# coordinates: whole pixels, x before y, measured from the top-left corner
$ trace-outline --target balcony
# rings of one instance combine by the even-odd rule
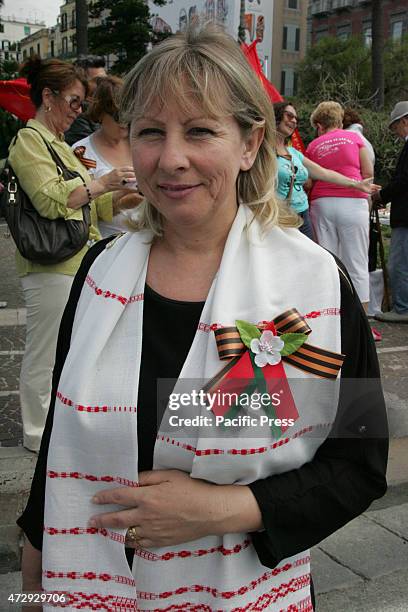
[[[332,0],[332,9],[336,11],[338,11],[347,10],[352,8],[354,4],[353,0]]]
[[[330,12],[332,1],[333,0],[313,0],[312,4],[311,5],[311,16],[314,17],[322,17],[328,15]]]

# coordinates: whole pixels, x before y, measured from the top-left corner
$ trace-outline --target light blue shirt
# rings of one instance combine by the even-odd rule
[[[308,171],[303,163],[304,155],[293,147],[286,147],[292,158],[295,179],[292,192],[290,204],[297,213],[301,213],[308,209],[308,199],[303,187],[309,176]],[[278,155],[278,178],[277,193],[280,198],[286,200],[289,194],[293,172],[291,161]]]

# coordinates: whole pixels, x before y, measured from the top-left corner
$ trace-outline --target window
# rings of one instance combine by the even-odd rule
[[[29,51],[29,55],[32,56],[34,55],[34,48],[32,47],[30,47]]]
[[[283,49],[292,52],[299,51],[300,47],[300,29],[298,26],[290,24],[291,25],[285,25],[283,29],[283,46],[282,44]]]
[[[289,67],[282,70],[281,75],[281,94],[284,96],[294,96],[297,92],[297,88],[298,76],[293,67]]]
[[[338,39],[345,41],[346,40],[351,37],[351,24],[347,24],[345,25],[341,25],[337,27],[337,32],[336,34]]]
[[[40,43],[37,43],[37,53],[40,57],[41,54],[41,50]]]
[[[25,48],[23,51],[23,59],[26,59],[27,57],[27,51]]]
[[[1,22],[0,25],[0,33],[4,33],[4,26]]]
[[[1,44],[2,50],[4,50],[5,51],[10,49],[10,42],[7,40],[3,40],[2,42],[1,40]]]
[[[403,21],[401,20],[397,20],[399,21],[394,21],[391,25],[391,36],[392,40],[396,41],[400,41],[402,37],[403,33]]]
[[[287,0],[287,8],[296,10],[300,7],[298,5],[298,0]]]
[[[363,37],[364,45],[367,47],[371,47],[372,43],[372,28],[371,23],[366,23],[368,24],[363,24]]]
[[[24,26],[24,35],[26,36],[30,35],[31,31],[31,30],[30,26]]]
[[[51,57],[54,57],[55,55],[54,40],[51,40],[50,43],[50,51]]]
[[[62,53],[65,54],[68,52],[68,39],[67,37],[63,37],[62,40]]]

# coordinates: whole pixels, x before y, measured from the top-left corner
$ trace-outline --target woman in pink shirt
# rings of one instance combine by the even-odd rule
[[[344,187],[318,180],[314,183],[311,193],[311,206],[310,213],[316,238],[319,244],[329,250],[341,259],[347,268],[363,306],[367,309],[369,298],[368,248],[369,244],[369,207],[366,195],[351,187]],[[324,168],[338,172],[357,182],[373,176],[374,169],[368,151],[359,135],[342,129],[344,111],[340,104],[332,101],[327,101],[319,104],[311,116],[312,126],[316,128],[318,137],[309,144],[306,153],[307,157]]]

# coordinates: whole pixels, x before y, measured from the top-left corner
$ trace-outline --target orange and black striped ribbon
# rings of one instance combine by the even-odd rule
[[[320,377],[333,379],[337,378],[338,373],[340,370],[344,360],[344,355],[325,350],[305,343],[299,349],[289,356],[284,356],[282,359],[293,366]],[[240,335],[236,327],[231,326],[218,329],[214,331],[219,357],[222,360],[226,360],[233,359],[240,356],[247,350],[241,339]],[[276,317],[273,321],[278,334],[291,333],[296,333],[311,334],[311,329],[300,315],[296,309],[291,309]],[[260,325],[259,328],[261,332],[264,326]]]
[[[84,154],[85,156],[86,147],[82,146],[77,146],[73,151],[74,153],[81,162],[88,170],[91,169],[95,169],[96,167],[96,161],[85,157]]]

